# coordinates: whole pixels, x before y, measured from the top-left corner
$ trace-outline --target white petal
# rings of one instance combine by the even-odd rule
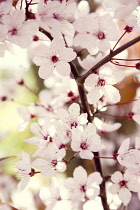
[[[92,160],[94,156],[92,152],[88,150],[82,150],[82,152],[81,150],[79,154],[82,159],[87,159]]]
[[[81,166],[77,167],[74,171],[73,176],[75,180],[75,182],[81,184],[79,185],[84,185],[86,183],[87,179],[87,173],[85,169]]]
[[[73,103],[72,106],[71,104],[68,110],[72,118],[76,118],[74,119],[78,118],[79,114],[80,116],[80,107],[77,103]]]
[[[132,196],[129,190],[128,189],[123,187],[123,188],[120,189],[119,193],[119,197],[121,201],[122,201],[125,206],[127,206],[131,199],[131,195]]]
[[[70,70],[71,72],[70,66],[67,62],[63,61],[59,61],[56,66],[56,70],[60,75],[65,76],[69,76],[70,74]]]
[[[111,176],[111,178],[112,182],[117,183],[118,183],[123,180],[123,177],[121,172],[117,171]]]
[[[52,74],[54,70],[54,68],[53,64],[49,64],[49,63],[46,65],[41,65],[39,69],[39,74],[40,78],[45,79],[49,78]]]
[[[28,184],[30,180],[30,176],[27,175],[27,176],[22,177],[20,184],[20,190],[23,190]]]

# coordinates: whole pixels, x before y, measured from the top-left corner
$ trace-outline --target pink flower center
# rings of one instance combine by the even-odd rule
[[[88,146],[86,142],[82,142],[80,146],[81,149],[85,150],[89,147]]]
[[[72,130],[72,127],[75,127],[75,129],[78,125],[78,123],[76,122],[72,122],[70,126]]]
[[[140,70],[140,62],[135,64],[136,68],[136,69]]]
[[[66,148],[66,145],[65,144],[61,144],[59,147],[59,149]]]
[[[131,27],[127,25],[125,25],[127,26],[123,29],[128,33],[132,32],[133,28],[134,27]]]
[[[34,176],[35,174],[35,169],[31,168],[31,172],[29,173],[30,177]]]
[[[81,192],[86,192],[86,185],[82,185],[80,189]]]
[[[131,112],[127,114],[128,119],[131,120],[134,115],[134,112]]]
[[[71,91],[67,93],[67,96],[70,97],[74,96],[74,93]]]
[[[127,182],[124,180],[123,180],[119,182],[120,187],[121,187],[125,186]]]
[[[10,33],[13,37],[13,35],[17,35],[17,30],[18,29],[14,28],[13,29],[8,31],[8,33]]]
[[[105,86],[105,80],[103,79],[99,79],[97,85],[98,86]]]
[[[2,96],[0,99],[2,101],[6,101],[7,99],[7,97],[6,96]]]
[[[58,61],[58,57],[54,55],[54,56],[51,57],[52,62],[55,63]]]
[[[97,35],[98,39],[100,40],[105,39],[105,33],[100,31],[99,31]]]
[[[57,165],[57,160],[52,160],[52,162],[51,162],[54,167]]]

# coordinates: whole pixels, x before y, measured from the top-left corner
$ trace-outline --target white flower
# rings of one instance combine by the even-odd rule
[[[133,107],[132,112],[128,113],[127,115],[128,119],[132,119],[138,123],[140,126],[140,98],[138,101],[134,102],[134,106]]]
[[[51,46],[41,45],[34,49],[35,58],[34,56],[33,61],[36,65],[40,66],[39,71],[39,75],[42,79],[46,79],[51,76],[55,68],[60,75],[64,76],[68,76],[70,73],[70,65],[67,63],[75,59],[76,55],[72,48],[66,48],[63,40],[62,39],[56,40],[58,39],[54,39],[51,43]]]
[[[67,36],[73,37],[75,31],[73,26],[71,22],[72,22],[74,11],[75,13],[76,6],[75,2],[68,3],[67,1],[61,1],[63,2],[55,1],[48,1],[45,5],[43,1],[40,1],[38,5],[38,10],[36,16],[37,22],[38,20],[39,25],[47,31],[50,32],[53,37],[60,36],[61,36],[61,33]]]
[[[83,48],[87,48],[87,49],[90,53],[91,54],[95,54],[99,51],[98,50],[102,51],[106,51],[107,50],[111,47],[109,41],[114,41],[118,39],[119,37],[118,29],[117,28],[115,24],[112,20],[112,17],[108,14],[101,16],[100,16],[96,14],[90,14],[85,17],[81,18],[80,18],[74,22],[74,24],[75,30],[79,33],[75,36],[74,41],[74,45],[76,46],[80,46]],[[93,24],[88,24],[90,23],[95,23]]]
[[[111,9],[115,10],[114,18],[118,18],[121,19],[126,17],[132,14],[133,10],[138,6],[139,2],[139,0],[116,0],[118,1],[114,0],[104,0],[104,6],[108,8],[113,8]]]
[[[44,176],[52,176],[55,171],[62,172],[64,172],[66,169],[66,165],[63,161],[63,159],[62,161],[63,157],[67,154],[66,153],[65,149],[61,149],[60,151],[57,147],[57,149],[53,151],[49,154],[46,154],[46,159],[43,159],[39,158],[35,160],[32,164],[34,167],[42,169],[41,170],[41,174]]]
[[[120,101],[120,97],[119,90],[113,86],[115,84],[121,81],[124,77],[125,76],[123,72],[122,71],[118,71],[118,69],[111,69],[111,68],[107,66],[99,70],[99,74],[92,74],[87,77],[85,81],[85,86],[92,87],[92,88],[87,95],[88,100],[90,104],[92,104],[96,105],[100,98],[104,96],[106,101],[110,103],[116,103]]]
[[[33,137],[32,137],[25,140],[23,141],[31,144],[34,144],[38,146],[39,148],[40,149],[35,152],[37,153],[34,153],[34,156],[38,156],[37,155],[41,156],[47,153],[51,153],[54,149],[55,145],[53,142],[53,138],[54,132],[50,124],[49,123],[49,119],[48,122],[44,124],[41,128],[38,123],[32,123],[30,128],[32,133],[37,136]]]
[[[132,174],[127,171],[123,174],[121,172],[117,171],[111,176],[111,179],[114,184],[110,186],[110,188],[109,189],[112,194],[114,194],[118,193],[118,195],[120,199],[123,203],[126,207],[127,206],[131,199],[132,194],[131,193],[130,191],[137,192],[139,192],[140,190],[140,185],[136,179]]]
[[[140,146],[140,138],[136,137],[135,142],[135,149],[130,148],[130,139],[128,138],[124,141],[120,147],[119,151],[118,149],[118,154],[117,159],[121,165],[125,166],[131,173],[138,175],[140,174],[140,148],[139,150]]]
[[[121,127],[121,123],[117,123],[109,122],[108,121],[104,122],[105,121],[98,119],[100,118],[95,117],[94,120],[95,125],[102,133],[111,132],[112,132],[120,128]]]
[[[76,202],[81,201],[85,201],[86,197],[89,199],[93,199],[97,196],[98,196],[100,192],[99,187],[99,183],[100,185],[102,181],[102,177],[101,177],[99,172],[97,172],[91,173],[88,177],[86,171],[83,167],[79,166],[80,167],[75,168],[73,175],[73,178],[67,178],[64,182],[65,187],[67,187],[71,192],[71,197],[72,201]]]
[[[38,25],[35,20],[25,21],[25,15],[23,10],[14,10],[12,13],[4,16],[3,17],[2,19],[3,23],[4,24],[7,31],[7,39],[8,41],[13,43],[23,48],[25,48],[29,46],[32,42],[33,41],[33,37],[36,33],[38,28]]]
[[[70,129],[75,128],[80,125],[86,124],[88,122],[87,119],[87,114],[85,113],[80,114],[80,106],[76,103],[74,103],[70,105],[68,111],[67,111],[63,109],[59,109],[58,112],[58,116],[61,121],[62,119],[62,122],[68,125]]]
[[[16,166],[18,170],[19,175],[21,176],[20,189],[21,190],[23,190],[28,184],[30,180],[30,177],[34,175],[35,174],[35,170],[31,168],[30,159],[29,154],[23,151],[22,152],[22,160],[18,162],[17,162]]]
[[[60,190],[58,186],[58,184],[55,178],[53,177],[51,181],[51,189],[47,188],[45,188],[45,187],[40,190],[40,194],[39,195],[42,201],[46,204],[47,208],[47,210],[52,210],[52,209],[56,204],[56,203],[62,199],[61,197]]]
[[[71,147],[75,152],[79,152],[80,157],[83,159],[92,159],[94,157],[93,152],[96,152],[100,150],[102,146],[100,137],[96,133],[96,129],[94,124],[89,123],[82,133],[78,128],[73,129],[72,134],[72,138]]]

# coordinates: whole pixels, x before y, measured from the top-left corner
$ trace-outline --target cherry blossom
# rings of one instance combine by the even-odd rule
[[[55,84],[55,93],[57,97],[57,100],[60,101],[59,104],[60,102],[62,107],[64,103],[68,103],[71,102],[69,103],[77,102],[79,98],[78,93],[77,86],[75,80],[70,78],[68,75],[67,77],[63,78],[63,80],[62,81]]]
[[[125,166],[131,173],[138,175],[140,174],[140,149],[139,151],[140,145],[140,138],[136,137],[135,142],[135,149],[131,148],[130,147],[130,139],[128,138],[125,140],[123,142],[118,151],[118,154],[117,159],[121,165]]]
[[[74,24],[75,30],[79,33],[75,36],[74,41],[74,45],[77,46],[79,45],[80,46],[83,48],[87,48],[87,49],[90,53],[91,54],[95,54],[99,51],[97,50],[103,51],[107,50],[110,48],[110,44],[109,41],[113,41],[117,40],[119,36],[117,27],[116,27],[115,23],[113,23],[111,16],[107,14],[107,15],[100,16],[95,14],[91,14],[85,17],[81,18],[80,18],[74,22]],[[90,22],[94,22],[94,24],[92,25],[87,24]],[[84,28],[83,26],[84,24]]]
[[[54,136],[53,128],[51,131],[51,126],[48,120],[48,123],[47,123],[41,127],[40,127],[38,123],[32,123],[30,128],[32,133],[37,136],[33,137],[32,137],[25,140],[24,141],[28,143],[37,145],[39,147],[39,151],[38,149],[37,151],[34,155],[34,156],[39,155],[45,155],[43,154],[47,152],[52,153],[50,152],[54,149],[53,138],[53,134]]]
[[[94,156],[93,152],[96,152],[100,150],[102,146],[101,141],[101,140],[98,134],[96,134],[96,129],[94,125],[94,124],[89,123],[82,133],[78,128],[73,129],[72,134],[72,140],[71,147],[75,152],[79,152],[80,157],[83,159],[92,159]]]
[[[112,185],[111,185],[109,189],[112,194],[114,194],[118,193],[118,195],[120,199],[123,203],[126,207],[127,206],[131,199],[132,194],[131,193],[130,191],[135,192],[139,192],[140,190],[140,183],[137,182],[139,181],[137,181],[135,176],[131,176],[133,175],[127,171],[123,174],[121,172],[117,171],[111,176],[111,179],[114,184]]]
[[[118,69],[111,69],[111,68],[107,66],[99,70],[99,74],[93,74],[89,75],[85,81],[85,86],[92,87],[87,96],[88,98],[89,103],[92,104],[96,105],[96,104],[102,96],[104,96],[106,101],[106,102],[115,103],[120,101],[120,95],[118,89],[113,86],[115,84],[121,81],[124,77],[125,76],[123,72],[122,71],[118,71]]]
[[[18,170],[19,175],[21,176],[20,189],[21,190],[23,190],[28,184],[30,180],[30,177],[34,175],[35,174],[35,170],[32,168],[31,167],[30,161],[30,157],[27,152],[22,151],[22,160],[18,162],[17,162],[16,166]]]
[[[40,1],[39,5],[38,3],[38,10],[36,16],[36,18],[40,26],[46,30],[51,33],[54,38],[57,36],[61,37],[61,33],[65,35],[65,36],[69,36],[73,37],[75,32],[74,28],[72,24],[73,17],[74,11],[75,13],[76,6],[75,2],[69,3],[66,1],[58,2],[60,1],[50,1],[46,4],[43,3],[43,1]]]
[[[128,113],[127,115],[128,119],[132,119],[138,123],[140,126],[140,98],[138,101],[134,102],[134,105],[132,109],[132,112]]]
[[[111,9],[115,10],[114,18],[118,18],[120,19],[130,15],[139,4],[139,0],[133,0],[135,1],[127,0],[119,0],[117,1],[113,0],[107,1],[109,0],[104,0],[104,6],[108,8],[113,8]]]
[[[68,190],[62,186],[58,182],[58,180],[54,177],[52,177],[51,182],[51,187],[43,187],[40,191],[39,195],[44,204],[47,206],[46,209],[47,210],[52,210],[52,208],[61,209],[61,208],[65,208],[69,210],[71,210],[71,202],[69,201]]]
[[[32,165],[37,168],[40,168],[41,170],[41,174],[45,176],[52,176],[55,171],[62,172],[64,172],[66,169],[66,165],[63,161],[62,159],[63,159],[66,154],[66,153],[65,149],[63,149],[59,150],[59,149],[55,147],[55,150],[50,153],[52,154],[47,154],[46,152],[46,159],[43,159],[39,158],[34,161],[33,161]]]
[[[35,35],[38,29],[38,25],[35,20],[31,20],[27,22],[23,21],[25,20],[25,15],[23,11],[24,10],[14,10],[12,13],[7,15],[3,16],[2,21],[7,31],[6,36],[7,34],[7,40],[15,44],[20,46],[20,47],[24,48],[28,47],[31,43],[33,39],[33,35]]]
[[[86,70],[90,70],[97,62],[98,64],[98,62],[102,57],[102,53],[98,53],[96,57],[94,55],[94,57],[90,55],[88,55],[85,59],[81,60],[80,57],[77,57],[79,63],[82,67],[82,68]]]
[[[68,76],[70,73],[70,65],[67,63],[75,59],[76,55],[72,48],[66,48],[63,40],[58,40],[54,39],[51,43],[51,46],[41,45],[34,49],[35,58],[34,56],[33,61],[36,65],[40,66],[39,71],[39,75],[42,79],[46,79],[51,76],[55,68],[60,75],[64,76]]]
[[[64,182],[65,187],[67,187],[71,192],[71,198],[73,202],[77,202],[82,201],[84,202],[87,199],[85,198],[92,199],[96,198],[96,196],[98,196],[100,192],[99,189],[99,185],[101,184],[102,180],[102,178],[99,172],[97,172],[91,173],[88,177],[86,170],[82,167],[80,166],[76,168],[75,169],[73,173],[73,178],[67,178]]]
[[[76,103],[72,103],[74,104],[70,105],[68,111],[67,111],[63,109],[59,109],[58,112],[58,116],[61,121],[69,126],[70,129],[75,128],[80,125],[86,124],[87,122],[87,115],[86,113],[82,113],[80,116],[80,106]]]

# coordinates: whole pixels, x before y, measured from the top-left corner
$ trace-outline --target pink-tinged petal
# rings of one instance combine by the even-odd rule
[[[130,139],[128,138],[124,140],[120,147],[118,151],[118,155],[119,153],[120,155],[125,153],[125,152],[129,150],[130,143]]]
[[[140,150],[140,137],[136,137],[135,142],[135,149],[136,149]]]
[[[135,114],[134,112],[134,115],[132,117],[134,121],[136,121],[140,126],[140,114]]]
[[[131,199],[132,195],[131,193],[127,188],[123,187],[122,187],[119,192],[119,195],[118,195],[121,201],[123,202],[124,206],[127,206]]]
[[[98,87],[93,89],[87,94],[87,97],[90,104],[92,104],[96,105],[99,100],[103,95],[103,91],[99,88]]]
[[[93,183],[97,183],[98,185],[101,184],[102,180],[103,180],[99,172],[95,172],[93,173],[88,176],[87,185],[91,187],[93,187],[91,186],[95,184]]]
[[[41,141],[41,138],[37,137],[31,137],[33,138],[29,138],[25,140],[24,141],[24,142],[37,145],[38,147]]]
[[[117,194],[120,188],[118,184],[112,184],[109,188],[109,192],[112,194]]]
[[[71,72],[70,66],[67,62],[63,61],[59,61],[56,66],[56,70],[60,75],[65,76],[69,76],[70,74],[70,70]]]
[[[58,39],[56,38],[52,40],[51,44],[51,48],[55,55],[56,54],[60,54],[61,52],[61,50],[62,52],[64,48],[65,50],[65,44],[63,39]]]
[[[133,107],[132,112],[137,113],[135,114],[140,114],[140,98],[139,100],[135,102]]]
[[[94,187],[94,189],[92,188],[87,189],[86,194],[86,195],[89,199],[93,199],[99,195],[100,194],[100,190],[98,188]]]
[[[106,40],[100,40],[97,44],[98,47],[100,51],[104,52],[105,51],[111,48],[111,46],[108,40],[104,39]]]
[[[57,112],[59,119],[63,121],[64,123],[68,123],[69,121],[70,116],[69,115],[67,111],[63,109],[58,109],[58,112]]]
[[[90,123],[89,122],[87,126],[84,130],[84,132],[82,136],[83,136],[83,139],[92,138],[94,134],[95,136],[96,132],[96,128],[94,124]]]
[[[110,85],[106,85],[104,88],[103,93],[105,97],[105,99],[108,101],[106,102],[114,103],[112,104],[119,102],[120,100],[120,94],[118,89]]]
[[[28,184],[30,180],[30,176],[28,175],[25,176],[21,178],[20,187],[20,191],[24,189]]]
[[[67,21],[68,20],[65,20],[61,21],[61,31],[65,36],[72,37],[74,36],[75,30],[72,24]]]
[[[76,119],[77,118],[79,117],[80,113],[80,107],[77,103],[73,103],[72,106],[71,104],[68,110],[70,114],[71,117]]]
[[[83,167],[79,166],[80,167],[77,167],[74,171],[73,175],[75,182],[81,184],[79,185],[84,185],[86,183],[87,179],[87,173],[85,169]]]
[[[59,59],[64,61],[69,62],[75,59],[76,55],[76,54],[73,50],[72,48],[64,48],[61,52],[59,58]]]
[[[40,78],[45,79],[49,78],[52,74],[54,70],[54,66],[52,64],[48,64],[46,65],[41,65],[39,69],[39,74]]]
[[[97,86],[98,80],[99,80],[99,76],[95,74],[93,74],[89,75],[86,79],[84,85],[85,83],[85,86],[93,87]]]
[[[140,184],[137,180],[132,177],[132,174],[131,177],[130,181],[126,184],[128,189],[131,191],[135,192],[139,192],[140,190]]]
[[[91,46],[95,46],[96,42],[96,39],[90,34],[77,34],[74,39],[74,45],[76,46],[80,46],[84,48],[87,48]]]
[[[40,127],[38,123],[32,123],[30,127],[30,129],[33,134],[42,138],[43,137],[42,133],[42,129]]]
[[[123,180],[123,177],[121,172],[117,171],[111,176],[111,178],[112,182],[117,183],[118,183]]]
[[[73,190],[74,186],[75,188],[74,182],[74,178],[70,178],[72,177],[68,178],[65,180],[64,181],[64,186],[68,188],[69,189]]]
[[[23,10],[14,10],[11,15],[5,15],[3,18],[3,22],[6,26],[8,30],[14,29],[12,28],[14,27],[21,27],[21,24],[22,26],[24,19],[25,21],[25,14]]]
[[[82,150],[82,152],[81,150],[79,154],[82,159],[87,159],[92,160],[94,156],[92,152],[88,150]]]

